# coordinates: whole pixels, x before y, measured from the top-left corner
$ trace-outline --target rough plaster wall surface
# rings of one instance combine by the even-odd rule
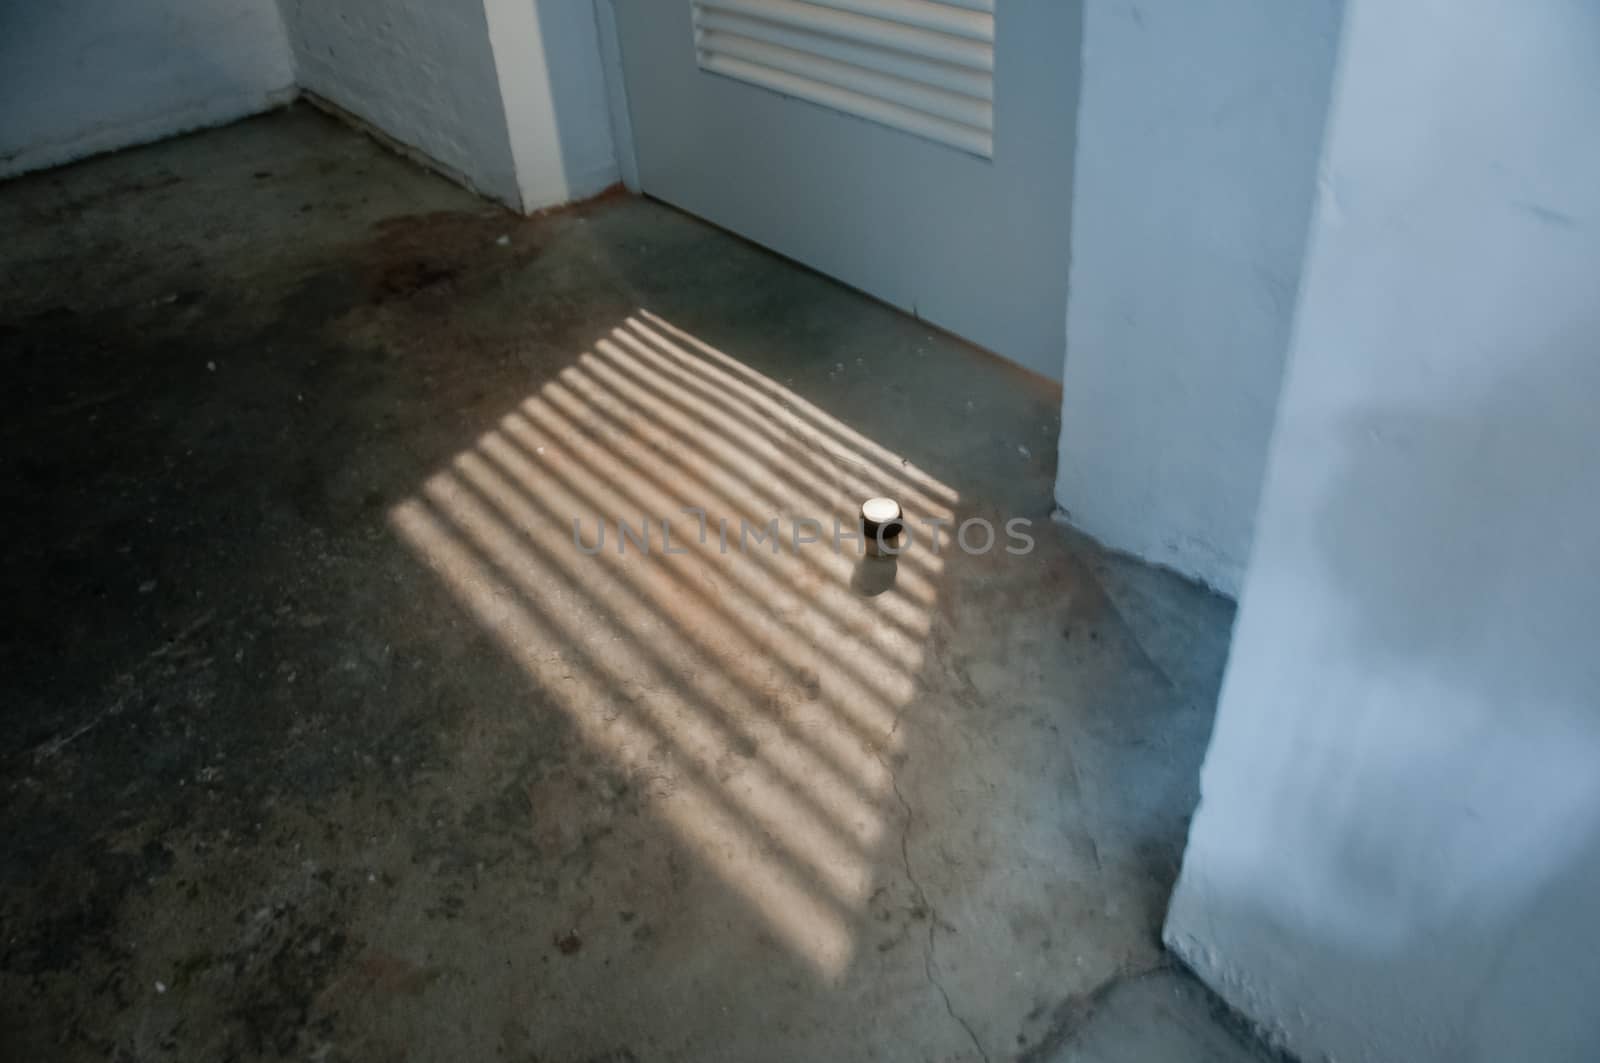
[[[467,180],[476,190],[517,208],[522,203],[483,0],[392,0],[381,5],[355,0],[281,0],[300,85],[361,118],[402,144],[409,145]]]
[[[522,208],[529,211],[592,195],[619,180],[618,152],[614,146],[594,0],[484,0],[488,26],[515,164]]]
[[[1600,601],[1600,478],[1600,356],[1600,137],[1600,2],[1351,0],[1303,294],[1229,669],[1166,939],[1204,978],[1306,1060],[1591,1061],[1600,1057],[1600,659],[1593,642]]]
[[[1062,429],[1056,498],[1071,523],[1115,548],[1172,568],[1235,596],[1245,564],[1291,324],[1338,32],[1337,0],[1239,0],[1225,4],[1196,4],[1185,0],[1087,0],[1073,202]]]
[[[0,178],[242,117],[283,103],[295,94],[289,47],[273,0],[0,0]]]

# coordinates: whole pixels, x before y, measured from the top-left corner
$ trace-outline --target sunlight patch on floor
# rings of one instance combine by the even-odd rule
[[[899,715],[913,697],[941,571],[940,558],[918,548],[901,556],[892,589],[867,599],[850,589],[860,558],[853,540],[833,551],[834,518],[852,532],[860,500],[879,493],[899,498],[909,518],[950,519],[957,493],[791,391],[649,313],[640,310],[527,399],[390,512],[395,530],[595,748],[647,784],[650,806],[700,859],[763,916],[778,938],[825,978],[841,974],[854,952],[853,926],[874,887],[872,864],[898,811],[885,762],[904,742]],[[777,517],[783,541],[740,548],[740,521],[757,528]],[[648,553],[617,535],[617,521],[650,526]],[[793,521],[818,520],[821,541],[793,546]],[[574,519],[592,548],[598,522],[607,525],[604,547],[591,555],[574,543]],[[670,522],[670,552],[663,541],[661,521]],[[718,526],[729,527],[724,553]]]

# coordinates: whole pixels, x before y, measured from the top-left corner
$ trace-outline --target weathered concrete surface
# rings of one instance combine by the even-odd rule
[[[1232,613],[1229,604],[1163,575],[1100,555],[1047,522],[1059,396],[1050,388],[859,296],[657,204],[621,197],[530,220],[504,214],[312,114],[295,111],[9,184],[0,191],[0,341],[4,350],[4,570],[0,1033],[8,1058],[683,1060],[1097,1058],[1103,1002],[1127,982],[1175,981],[1156,940],[1194,793]],[[1026,557],[907,554],[892,586],[825,549],[738,557],[691,541],[686,555],[584,557],[570,543],[570,516],[635,518],[677,500],[717,515],[843,515],[864,489],[894,490],[917,513],[1032,517],[1037,548]],[[1225,1025],[1198,1037],[1255,1057]]]
[[[1264,1063],[1276,1057],[1251,1043],[1238,1018],[1192,976],[1167,966],[1110,981],[1089,995],[1064,1002],[1054,1011],[1056,1036],[1046,1041],[1047,1049],[1028,1049],[1018,1056],[1020,1063],[1049,1060],[1053,1063],[1151,1063],[1156,1060],[1190,1063],[1240,1063],[1247,1060]]]

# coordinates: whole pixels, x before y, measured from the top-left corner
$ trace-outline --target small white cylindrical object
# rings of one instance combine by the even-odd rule
[[[900,541],[904,531],[903,513],[898,501],[887,497],[873,497],[862,503],[860,514],[861,531],[868,556],[894,556],[900,552]]]

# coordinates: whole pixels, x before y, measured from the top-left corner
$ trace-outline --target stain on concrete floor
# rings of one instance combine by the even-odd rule
[[[1053,389],[908,318],[660,204],[620,195],[528,220],[492,208],[315,114],[298,109],[9,183],[0,190],[4,399],[4,856],[0,863],[0,1040],[11,1058],[681,1060],[1122,1058],[1081,1032],[1081,1002],[1152,969],[1204,1002],[1203,991],[1164,963],[1157,932],[1179,859],[1231,623],[1231,605],[1170,577],[1107,556],[1048,523],[1059,398]],[[687,504],[730,519],[842,515],[868,489],[898,493],[914,515],[1033,520],[1031,555],[907,554],[887,592],[864,598],[857,563],[825,550],[739,555],[688,539],[685,554],[580,554],[569,518],[628,520]],[[1231,1026],[1184,1018],[1167,1043],[1176,1058],[1260,1058]],[[1160,1010],[1135,1006],[1121,1029],[1171,1026]]]

